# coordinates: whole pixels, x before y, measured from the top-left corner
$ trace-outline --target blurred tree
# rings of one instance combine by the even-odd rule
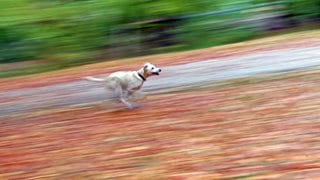
[[[114,5],[113,1],[61,1],[56,0],[52,1],[40,0],[18,0],[14,2],[10,0],[1,0],[1,16],[0,25],[5,33],[1,33],[1,46],[7,49],[20,44],[28,44],[28,46],[34,46],[33,50],[38,51],[33,55],[37,57],[25,56],[19,57],[13,53],[9,55],[0,53],[0,58],[2,62],[10,60],[37,58],[57,60],[63,60],[86,59],[93,56],[98,48],[104,44],[107,39],[108,30],[113,25],[117,25],[120,12],[119,7]],[[27,47],[23,47],[29,50],[31,49]]]
[[[297,18],[308,18],[319,17],[320,13],[320,0],[284,0],[282,1],[286,4],[288,12],[292,15]],[[279,0],[252,0],[252,2],[257,4],[261,3],[274,2],[279,2]]]
[[[198,0],[198,1],[186,0],[72,0],[0,0],[0,63],[34,59],[43,59],[53,62],[57,62],[62,61],[66,64],[80,64],[90,60],[95,60],[98,55],[104,53],[106,48],[117,46],[134,46],[149,35],[154,37],[154,34],[144,34],[151,32],[160,31],[160,35],[157,39],[161,40],[162,37],[173,38],[183,40],[191,44],[190,48],[198,47],[202,47],[241,40],[253,35],[252,31],[246,32],[248,28],[242,25],[238,27],[231,27],[225,23],[231,20],[237,21],[241,18],[249,18],[249,16],[242,12],[231,13],[227,15],[206,17],[199,20],[191,19],[183,22],[179,22],[179,26],[164,24],[171,21],[166,21],[159,24],[155,23],[143,23],[143,22],[181,17],[189,15],[239,7],[245,7],[253,4],[269,2],[278,2],[274,0]],[[318,17],[320,12],[320,0],[286,0],[288,10],[295,18],[307,18]],[[227,34],[236,36],[225,39],[213,31],[223,27],[219,30]],[[206,46],[199,42],[198,34],[202,34]],[[178,36],[174,37],[166,32],[162,31],[167,29]],[[134,25],[135,31],[131,30]]]
[[[300,19],[303,18],[310,18],[319,17],[320,13],[320,0],[288,0],[287,3],[288,8],[290,13],[294,16]]]

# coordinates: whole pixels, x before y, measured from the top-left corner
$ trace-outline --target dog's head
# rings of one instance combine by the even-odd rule
[[[158,68],[152,64],[150,63],[145,63],[143,69],[144,67],[144,72],[149,75],[159,75],[162,70],[159,68]]]

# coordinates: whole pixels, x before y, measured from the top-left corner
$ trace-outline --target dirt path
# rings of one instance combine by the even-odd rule
[[[320,102],[320,69],[320,46],[315,43],[311,46],[277,49],[272,48],[268,50],[201,61],[192,61],[171,65],[162,62],[164,73],[160,76],[149,79],[143,89],[149,94],[148,98],[140,101],[141,107],[132,111],[124,110],[117,104],[101,101],[108,98],[101,85],[80,80],[72,80],[40,87],[36,86],[23,89],[5,88],[4,84],[7,80],[1,81],[0,104],[1,123],[0,134],[0,179],[106,179],[110,178],[131,179],[284,179],[320,179],[320,116],[319,112]]]
[[[240,56],[194,62],[185,64],[162,67],[163,71],[162,75],[148,79],[143,88],[146,92],[152,93],[176,91],[178,89],[183,89],[193,87],[198,87],[205,86],[209,84],[220,84],[229,80],[260,75],[264,75],[294,71],[298,71],[320,67],[320,45],[311,47],[268,51]],[[111,96],[105,92],[102,84],[79,80],[70,82],[35,88],[16,90],[0,93],[1,100],[6,102],[0,104],[0,114],[5,117],[19,113],[34,111],[38,109],[46,109],[61,106],[68,106],[91,103],[99,103],[103,99],[107,100]]]

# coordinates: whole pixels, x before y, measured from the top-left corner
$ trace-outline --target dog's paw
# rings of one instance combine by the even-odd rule
[[[127,108],[127,109],[131,110],[139,108],[139,105],[135,104],[133,105],[126,106]]]

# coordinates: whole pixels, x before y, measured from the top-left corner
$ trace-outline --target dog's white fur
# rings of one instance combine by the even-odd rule
[[[128,100],[129,96],[133,95],[136,91],[140,90],[145,80],[149,77],[153,75],[158,75],[161,71],[161,69],[154,66],[153,64],[149,63],[145,63],[142,68],[137,71],[121,71],[115,72],[111,74],[105,78],[100,78],[90,77],[92,76],[85,77],[86,80],[98,82],[105,82],[105,87],[109,90],[113,91],[115,95],[126,107],[130,109],[134,108],[134,107]]]

